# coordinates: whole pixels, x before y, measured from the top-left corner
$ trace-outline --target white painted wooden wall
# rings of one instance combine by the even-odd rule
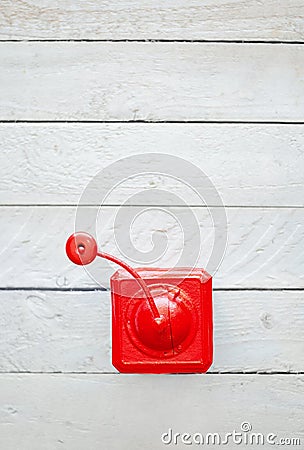
[[[160,436],[170,428],[177,432],[230,432],[248,420],[254,431],[302,439],[301,446],[292,445],[287,448],[304,448],[304,203],[304,2],[299,0],[189,0],[143,1],[71,0],[2,0],[0,7],[0,213],[1,270],[0,275],[0,450],[119,450],[156,450],[165,448]],[[215,361],[207,375],[119,375],[111,365],[110,318],[110,293],[101,290],[82,268],[71,266],[64,254],[65,238],[73,231],[75,210],[81,192],[95,172],[119,157],[153,151],[185,157],[203,169],[216,186],[226,207],[228,223],[228,242],[226,256],[214,280]],[[109,222],[125,197],[122,191],[104,211]],[[109,267],[98,260],[100,282],[108,289]],[[151,223],[141,223],[134,228],[140,242],[144,242]],[[205,207],[193,205],[199,222],[208,230]],[[174,231],[165,220],[160,226],[174,239]],[[173,181],[167,181],[166,190],[179,192]],[[140,180],[137,188],[145,188],[146,180]],[[172,448],[187,448],[181,444]]]

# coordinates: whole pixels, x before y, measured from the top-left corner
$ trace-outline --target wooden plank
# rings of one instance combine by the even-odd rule
[[[281,46],[265,45],[182,43],[104,43],[72,42],[50,43],[37,42],[33,43],[5,43],[1,45],[0,102],[0,120],[64,120],[127,121],[137,120],[156,121],[247,121],[302,122],[304,86],[302,82],[304,74],[304,48],[300,45],[287,45]]]
[[[99,258],[85,268],[73,265],[66,257],[64,248],[67,237],[75,230],[75,209],[67,207],[1,207],[0,239],[1,257],[4,262],[0,275],[0,287],[82,288],[87,287],[109,286],[109,278],[117,267]],[[226,210],[228,223],[228,241],[225,255],[214,277],[214,287],[221,288],[304,288],[303,266],[304,220],[304,209],[282,208],[230,208]],[[192,208],[195,226],[188,220],[190,211],[186,208],[164,208],[160,210],[151,208],[127,208],[131,218],[123,216],[115,225],[116,214],[122,210],[118,207],[104,207],[98,214],[95,208],[85,208],[84,217],[90,220],[84,227],[79,228],[97,235],[99,247],[105,251],[114,254],[134,266],[172,267],[177,266],[196,266],[208,267],[214,240],[214,228],[211,216],[206,208]],[[139,215],[128,232],[128,221],[138,214]],[[192,250],[185,259],[183,249]],[[152,236],[155,241],[156,246],[153,252]],[[97,219],[97,229],[91,226]],[[147,253],[137,254],[136,249]],[[201,234],[201,244],[197,241]],[[179,225],[184,223],[183,230]]]
[[[109,291],[100,292],[57,292],[37,290],[33,291],[0,291],[1,314],[0,319],[0,372],[65,372],[102,373],[117,372],[111,363],[111,337],[110,333],[111,303]],[[304,310],[304,291],[215,291],[214,296],[214,363],[209,372],[256,372],[263,373],[284,372],[304,372],[304,332],[303,328]]]
[[[203,4],[200,0],[155,2],[148,0],[129,3],[125,0],[118,0],[113,3],[103,0],[96,2],[73,0],[72,4],[67,0],[61,2],[48,0],[43,2],[35,0],[29,2],[2,0],[0,16],[1,39],[128,39],[205,40],[243,40],[298,41],[303,40],[304,34],[303,21],[304,17],[303,4],[300,0],[276,1],[253,1],[249,3],[242,0],[229,1],[225,0],[207,0]]]
[[[114,450],[123,448],[136,450],[149,449],[162,450],[165,446],[160,438],[171,428],[174,433],[200,433],[204,436],[208,433],[219,433],[225,440],[225,434],[233,431],[240,432],[242,422],[248,422],[252,427],[252,432],[240,434],[243,440],[245,434],[264,433],[266,438],[271,433],[276,435],[276,448],[280,438],[293,437],[303,442],[303,376],[260,376],[246,375],[242,376],[226,375],[151,376],[83,375],[0,375],[0,393],[2,401],[1,416],[1,447],[10,450],[21,448],[25,450],[51,450],[63,448],[81,450],[85,448]],[[184,448],[183,444],[179,441],[179,445],[167,445],[168,448]],[[254,444],[250,448],[261,448],[261,444]],[[294,449],[302,447],[294,445],[289,447]],[[230,440],[229,448],[235,447]]]
[[[3,175],[0,179],[0,198],[2,204],[77,204],[82,192],[90,181],[99,171],[103,171],[117,160],[134,155],[152,152],[174,155],[190,161],[204,172],[210,179],[218,191],[224,204],[230,206],[303,206],[304,190],[303,174],[304,156],[304,125],[242,125],[188,124],[6,124],[0,124],[1,151],[0,156],[0,165]],[[148,157],[144,168],[141,164],[140,171],[146,170],[148,174],[135,176],[129,181],[127,170],[121,171],[121,181],[125,180],[120,188],[116,187],[105,203],[122,204],[129,197],[152,186],[175,194],[185,199],[189,204],[200,205],[201,201],[187,187],[183,181],[158,174],[151,175],[151,161]],[[113,178],[102,176],[102,187],[108,192],[113,186]],[[99,204],[100,200],[92,196],[91,203]],[[140,170],[134,164],[134,175]],[[192,186],[197,180],[193,179]]]

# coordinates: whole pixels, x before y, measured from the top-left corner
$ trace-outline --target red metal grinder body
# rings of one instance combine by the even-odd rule
[[[147,268],[134,269],[116,257],[98,251],[95,239],[87,233],[81,232],[71,235],[66,245],[66,252],[71,261],[78,265],[85,265],[91,263],[97,255],[119,264],[123,268],[115,272],[111,279],[112,317],[112,362],[115,368],[123,373],[201,373],[206,372],[212,363],[213,351],[212,287],[212,277],[202,269],[194,268],[179,268],[169,269]]]
[[[122,270],[118,270],[111,278],[112,304],[112,363],[120,372],[129,373],[190,373],[207,371],[212,362],[213,350],[212,291],[212,278],[207,273],[200,269],[165,269],[145,268],[136,270],[148,286],[158,309],[162,317],[162,323],[156,323],[151,314],[147,301],[135,280]]]

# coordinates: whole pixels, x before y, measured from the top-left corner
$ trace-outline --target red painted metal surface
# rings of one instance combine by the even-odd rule
[[[169,272],[165,269],[136,269],[149,287],[163,321],[156,325],[148,308],[147,302],[133,279],[122,270],[118,270],[111,278],[112,298],[112,313],[113,364],[120,372],[131,373],[182,373],[205,372],[210,366],[212,362],[212,280],[210,276],[200,269],[194,269],[189,276],[189,269],[178,269],[170,271],[170,278],[165,274]]]
[[[121,373],[201,373],[207,371],[212,362],[213,349],[212,316],[212,277],[201,269],[178,268],[172,269],[134,269],[113,256],[98,251],[95,239],[87,233],[76,233],[68,239],[66,246],[67,255],[74,263],[83,265],[88,264],[98,256],[111,260],[118,264],[123,268],[115,272],[111,279],[112,313],[112,363]]]

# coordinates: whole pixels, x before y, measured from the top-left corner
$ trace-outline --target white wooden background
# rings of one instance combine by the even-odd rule
[[[255,432],[276,433],[282,437],[300,437],[304,446],[304,279],[303,275],[304,255],[304,2],[299,0],[234,0],[98,1],[62,0],[2,0],[0,8],[0,212],[1,269],[0,274],[0,448],[4,450],[162,449],[161,435],[171,427],[176,432],[225,432],[238,429],[243,421],[250,421]],[[85,271],[68,263],[63,251],[65,239],[73,229],[75,209],[82,190],[96,171],[120,157],[150,151],[164,152],[185,157],[202,168],[215,184],[226,206],[229,229],[226,256],[214,280],[215,362],[207,375],[120,375],[111,367],[110,316],[110,295],[90,279]],[[125,197],[122,191],[104,211],[109,221]],[[141,244],[154,223],[142,223],[134,230]],[[100,280],[107,290],[110,268],[98,261]],[[193,204],[198,219],[208,229],[205,209]],[[174,230],[166,220],[160,225],[174,241]],[[165,188],[178,193],[179,187],[169,182]],[[137,187],[144,188],[147,181],[140,180]]]

